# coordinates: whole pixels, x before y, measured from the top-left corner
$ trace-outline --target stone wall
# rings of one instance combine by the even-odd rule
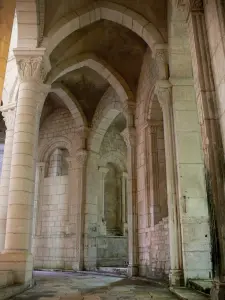
[[[44,186],[43,201],[39,210],[37,228],[38,234],[35,238],[34,249],[34,268],[59,269],[72,269],[72,265],[74,254],[74,246],[76,242],[75,235],[69,232],[68,186],[68,176],[57,176],[53,177],[48,177],[44,179]]]
[[[42,146],[52,142],[56,142],[55,147],[47,158],[44,164],[43,178],[37,177],[39,182],[36,181],[35,207],[33,240],[34,268],[57,269],[72,269],[72,265],[74,258],[76,241],[75,230],[75,226],[71,226],[70,220],[71,216],[69,207],[71,199],[68,196],[68,185],[69,181],[68,174],[68,165],[66,165],[65,160],[68,155],[68,149],[61,149],[61,145],[60,141],[65,137],[70,141],[74,140],[75,124],[70,113],[67,109],[57,109],[45,120],[40,129],[39,141],[40,149],[42,149]],[[57,148],[57,140],[59,144]]]
[[[123,267],[127,266],[128,261],[128,246],[127,237],[103,236],[101,236],[97,238],[97,267]]]
[[[147,229],[144,235],[141,235],[139,242],[142,246],[142,251],[140,254],[141,259],[140,260],[140,276],[144,276],[151,277],[162,278],[167,280],[170,268],[170,264],[169,241],[168,217],[163,219],[157,224]]]

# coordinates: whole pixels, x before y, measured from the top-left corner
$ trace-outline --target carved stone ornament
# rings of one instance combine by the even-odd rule
[[[187,9],[189,13],[190,12],[194,12],[203,11],[204,7],[203,4],[203,0],[177,0],[177,6],[178,8]]]
[[[3,119],[4,119],[7,130],[12,130],[14,128],[15,116],[15,108],[10,108],[10,109],[3,111],[2,110]]]
[[[136,144],[136,129],[133,127],[127,127],[121,134],[124,139],[125,142],[128,148],[130,146],[135,146]]]
[[[155,90],[155,94],[157,95],[158,99],[159,102],[162,108],[163,109],[165,105],[168,105],[172,101],[171,86],[169,82],[167,81],[160,81],[156,83]]]
[[[43,82],[45,75],[43,63],[43,57],[39,56],[40,57],[30,57],[25,59],[21,59],[17,61],[18,69],[21,81],[28,81],[32,80],[39,82]]]

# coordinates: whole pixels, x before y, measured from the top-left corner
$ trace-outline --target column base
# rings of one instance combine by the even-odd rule
[[[2,252],[0,255],[0,271],[12,271],[13,273],[13,278],[14,284],[23,284],[31,281],[32,277],[33,269],[33,259],[32,254],[24,251],[19,251],[17,252]]]
[[[138,276],[139,270],[139,269],[138,265],[128,265],[128,272],[127,270],[128,277],[131,277]]]
[[[225,298],[225,282],[213,281],[213,283],[210,293],[210,299],[215,300],[224,300]]]
[[[170,270],[169,276],[169,280],[170,286],[183,286],[184,284],[184,278],[182,270],[178,270],[174,269],[176,270]]]

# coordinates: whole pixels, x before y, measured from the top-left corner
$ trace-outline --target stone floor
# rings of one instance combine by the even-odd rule
[[[34,272],[36,284],[33,288],[13,298],[15,300],[79,300],[83,299],[88,300],[125,300],[133,299],[131,300],[158,299],[173,300],[177,299],[173,294],[168,291],[168,289],[155,284],[142,281],[109,276],[95,275],[79,273],[44,272]]]

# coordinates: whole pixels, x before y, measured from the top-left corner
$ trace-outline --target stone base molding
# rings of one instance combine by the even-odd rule
[[[5,252],[1,253],[0,258],[0,267],[1,271],[7,271],[12,270],[13,272],[13,278],[14,284],[22,284],[28,282],[32,279],[33,265],[33,259],[32,254],[26,251],[17,251],[13,252]]]

